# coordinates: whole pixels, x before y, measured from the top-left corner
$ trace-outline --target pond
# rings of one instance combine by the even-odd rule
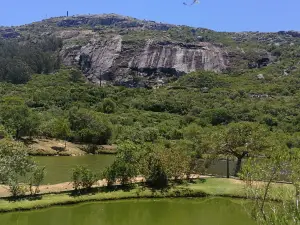
[[[108,166],[114,161],[115,155],[85,155],[87,156],[69,157],[34,157],[40,166],[46,166],[46,174],[44,184],[54,184],[58,183],[71,181],[72,169],[78,165],[84,165],[91,169],[95,172],[100,173]],[[207,171],[208,174],[220,175],[221,176],[226,176],[226,160],[219,160],[209,167]],[[235,166],[235,162],[230,161],[230,172],[232,176]]]
[[[45,177],[44,184],[53,184],[71,181],[72,169],[79,165],[85,166],[97,173],[100,173],[108,166],[114,161],[115,156],[111,155],[85,155],[87,156],[67,157],[46,156],[40,157],[34,157],[34,158],[40,166],[46,166],[46,173]]]
[[[243,206],[245,205],[243,200],[235,200],[228,198],[204,198],[202,199],[163,199],[157,200],[153,199],[149,200],[130,200],[106,202],[89,203],[72,206],[60,207],[54,207],[49,209],[26,212],[20,212],[0,214],[0,220],[3,225],[65,225],[155,225],[245,225],[255,225],[246,212]]]

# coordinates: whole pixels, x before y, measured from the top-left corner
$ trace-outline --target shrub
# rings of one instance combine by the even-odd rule
[[[72,108],[69,113],[69,119],[72,131],[73,131],[73,137],[76,141],[80,141],[85,143],[96,144],[107,144],[112,135],[112,125],[108,120],[104,118],[104,114],[99,114],[95,112],[86,110],[87,109],[81,109],[77,110]]]
[[[23,144],[19,143],[14,143],[9,141],[0,142],[0,183],[4,183],[8,185],[10,191],[14,197],[21,195],[24,195],[27,190],[26,187],[28,183],[28,177],[33,176],[33,180],[29,179],[29,184],[34,184],[39,185],[42,181],[44,176],[39,172],[38,168],[35,163],[28,155],[28,150]],[[22,177],[22,186],[20,181]]]
[[[118,180],[120,180],[121,184],[124,185],[130,184],[132,183],[132,179],[139,175],[140,175],[140,171],[141,167],[140,162],[142,154],[141,153],[142,146],[129,141],[127,141],[119,146],[118,148],[118,152],[115,160],[113,164],[109,167],[107,169],[104,173],[104,177],[108,180],[108,184],[111,185],[117,181]]]
[[[113,113],[115,112],[116,108],[116,104],[112,99],[108,98],[104,99],[102,106],[103,110],[103,112],[108,114]]]
[[[99,177],[99,176],[94,173],[89,169],[85,167],[81,166],[78,166],[73,169],[72,178],[73,186],[76,191],[80,189],[83,189],[87,190],[92,188],[92,187],[97,181]]]
[[[31,177],[29,181],[29,188],[31,195],[36,194],[40,192],[39,188],[44,179],[45,175],[45,167],[41,168],[35,168]]]

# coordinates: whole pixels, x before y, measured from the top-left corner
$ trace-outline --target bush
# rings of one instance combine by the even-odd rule
[[[39,186],[42,181],[44,177],[40,171],[44,172],[44,169],[40,170],[38,168],[34,161],[28,156],[28,150],[23,144],[19,143],[15,143],[8,141],[0,142],[0,182],[8,185],[11,193],[14,197],[24,195],[27,190],[25,187],[28,186],[28,177],[34,176],[31,180],[29,177],[29,186],[34,184]],[[20,180],[22,177],[22,185]]]
[[[168,176],[166,168],[162,159],[162,155],[154,154],[150,154],[148,157],[146,162],[147,164],[145,168],[147,170],[145,171],[146,179],[147,183],[156,188],[163,188],[167,187],[169,183]]]
[[[8,182],[9,190],[11,193],[13,197],[24,196],[28,190],[26,186],[21,184],[15,180],[9,180]]]
[[[10,137],[9,136],[8,132],[6,130],[3,125],[0,124],[0,140],[3,139]]]
[[[31,177],[29,181],[29,189],[32,195],[36,194],[40,192],[39,188],[44,179],[45,175],[45,167],[41,168],[35,168]]]
[[[70,74],[70,79],[71,81],[76,83],[77,82],[83,81],[82,80],[83,76],[81,72],[82,71],[80,71],[76,69],[71,69]]]
[[[116,158],[114,162],[111,166],[107,168],[103,175],[108,181],[108,185],[112,185],[114,183],[118,180],[120,180],[121,184],[124,185],[130,184],[132,183],[132,179],[140,175],[140,171],[141,167],[140,162],[142,156],[141,152],[142,146],[140,145],[134,144],[133,142],[127,141],[119,146],[118,148],[118,152]]]
[[[147,151],[143,158],[144,159],[143,163],[143,168],[142,170],[147,182],[152,186],[156,188],[164,188],[168,186],[170,179],[175,179],[177,181],[183,178],[185,174],[189,173],[191,161],[191,156],[186,149],[186,145],[179,145],[166,142],[165,144],[161,143],[150,147]]]
[[[95,112],[84,109],[80,109],[78,110],[72,109],[69,114],[69,118],[71,129],[73,132],[73,138],[76,141],[80,141],[85,143],[96,144],[107,144],[112,135],[112,126],[110,122],[103,117],[101,117],[105,114],[99,114]]]
[[[112,99],[108,98],[104,99],[102,106],[103,110],[103,112],[108,114],[113,113],[115,112],[116,108],[116,104]]]
[[[76,191],[81,189],[85,189],[86,190],[91,189],[94,184],[98,181],[99,177],[99,176],[94,173],[89,169],[85,167],[81,166],[78,166],[73,169],[72,178],[73,186]]]

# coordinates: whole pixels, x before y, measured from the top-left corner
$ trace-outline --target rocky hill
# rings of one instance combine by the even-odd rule
[[[34,42],[40,37],[53,35],[59,37],[64,41],[59,54],[64,65],[77,67],[81,69],[89,81],[102,85],[106,84],[123,85],[131,87],[147,87],[160,86],[185,74],[198,70],[206,70],[221,73],[230,73],[239,74],[252,69],[264,67],[270,65],[277,65],[283,75],[287,75],[298,68],[298,63],[300,59],[300,32],[292,31],[282,31],[275,33],[243,32],[239,33],[217,32],[208,29],[187,27],[134,19],[134,18],[110,14],[103,15],[88,15],[53,18],[30,24],[16,27],[0,27],[0,36],[4,39],[17,39],[21,41]]]

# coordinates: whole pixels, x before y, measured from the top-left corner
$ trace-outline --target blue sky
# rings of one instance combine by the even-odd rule
[[[8,26],[25,24],[43,19],[51,17],[65,15],[67,10],[71,15],[78,14],[89,14],[114,13],[131,16],[141,19],[146,19],[175,24],[188,25],[196,27],[202,27],[222,31],[269,31],[292,30],[300,30],[300,17],[299,13],[300,7],[300,0],[200,0],[199,4],[192,6],[187,6],[183,5],[184,1],[188,2],[192,0],[79,0],[1,0],[0,17],[0,25]]]

